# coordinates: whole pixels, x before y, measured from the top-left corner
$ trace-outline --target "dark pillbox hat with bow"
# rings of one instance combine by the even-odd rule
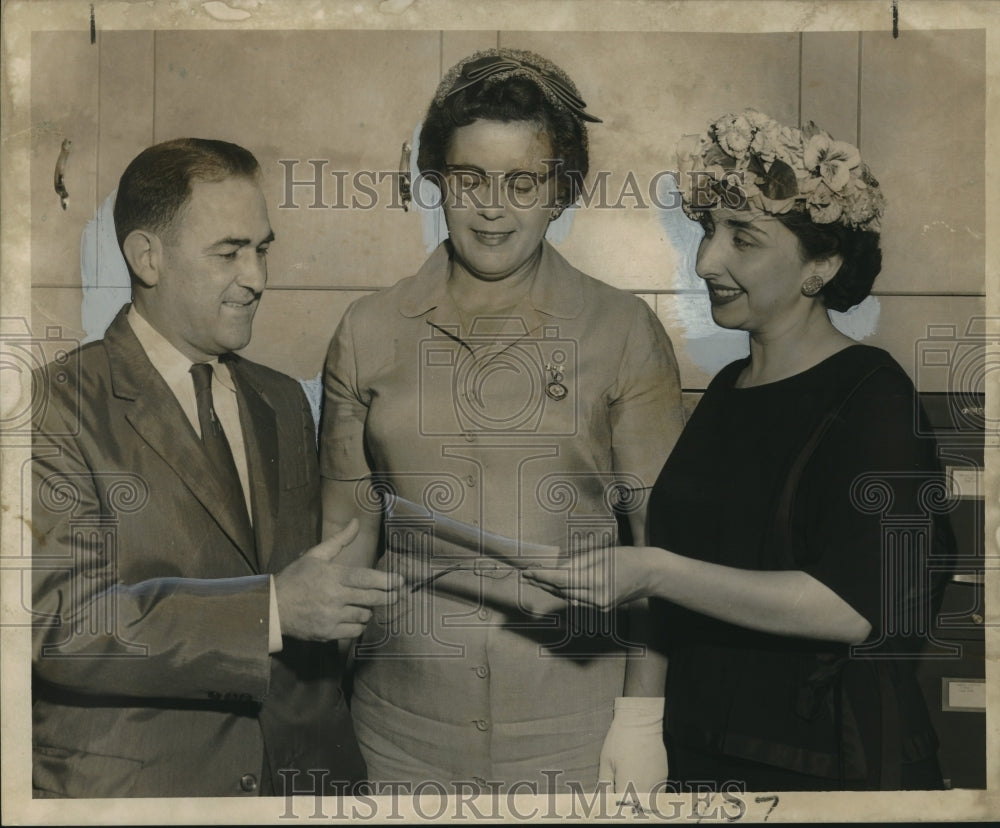
[[[552,106],[570,112],[581,120],[600,124],[602,120],[585,111],[586,105],[572,81],[559,67],[537,54],[526,50],[504,49],[491,49],[474,53],[451,68],[441,81],[433,101],[439,106],[451,95],[480,83],[489,86],[515,76],[524,78],[534,83]]]

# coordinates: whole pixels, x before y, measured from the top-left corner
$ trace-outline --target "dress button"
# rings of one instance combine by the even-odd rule
[[[488,668],[484,665],[481,665],[476,668],[476,675],[481,678],[485,678],[488,676],[489,672]]]
[[[477,615],[480,620],[487,620],[490,616],[490,610],[482,608],[478,611]]]
[[[468,474],[465,479],[466,483],[470,487],[475,487],[475,478],[472,474]]]
[[[478,730],[485,732],[489,729],[489,725],[487,721],[480,719],[481,720],[476,720],[475,724]]]
[[[246,792],[252,792],[256,790],[258,785],[256,776],[248,773],[243,775],[240,780],[240,788]]]
[[[474,434],[470,433],[465,433],[464,438],[467,442],[471,443],[476,441],[476,437]]]

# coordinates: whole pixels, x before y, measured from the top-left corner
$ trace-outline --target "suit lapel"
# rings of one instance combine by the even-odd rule
[[[164,461],[203,506],[237,547],[252,571],[257,571],[253,542],[244,525],[232,512],[200,441],[176,398],[149,360],[125,317],[129,306],[125,305],[109,328],[104,338],[115,396],[133,401],[125,416],[136,432]]]
[[[257,554],[261,570],[267,571],[274,540],[274,532],[279,500],[279,445],[276,416],[261,387],[255,382],[244,361],[235,356],[227,360],[236,389],[248,466]]]

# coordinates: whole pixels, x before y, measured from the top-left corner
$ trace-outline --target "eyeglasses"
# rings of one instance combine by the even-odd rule
[[[526,170],[514,170],[502,173],[485,171],[481,168],[469,165],[447,165],[445,169],[445,179],[450,194],[458,201],[470,198],[476,207],[489,206],[501,206],[497,204],[486,205],[484,198],[487,192],[498,192],[489,185],[495,181],[498,185],[502,182],[508,202],[519,207],[527,207],[534,206],[539,187],[550,179],[558,170],[557,164],[544,173],[539,173]]]

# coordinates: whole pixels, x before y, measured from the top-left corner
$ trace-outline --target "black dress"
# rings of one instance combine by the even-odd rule
[[[836,592],[872,624],[872,633],[859,652],[839,643],[761,633],[716,620],[665,601],[654,601],[669,658],[665,730],[673,780],[743,779],[749,789],[866,789],[941,786],[934,732],[915,677],[913,655],[924,643],[944,575],[927,562],[954,554],[948,521],[927,514],[943,511],[943,485],[933,441],[919,436],[916,417],[921,416],[912,384],[895,360],[881,350],[856,344],[800,374],[768,385],[740,389],[733,386],[747,359],[728,365],[710,384],[652,490],[650,505],[651,544],[679,554],[730,567],[759,570],[804,570]]]

